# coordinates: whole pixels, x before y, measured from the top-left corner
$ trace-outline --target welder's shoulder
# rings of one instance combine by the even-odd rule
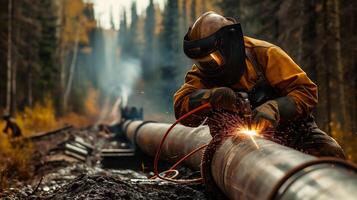
[[[253,38],[246,36],[244,36],[244,43],[246,48],[250,48],[256,50],[266,51],[268,49],[272,47],[279,47],[275,45],[266,41]]]
[[[278,57],[284,54],[282,49],[278,46],[268,42],[261,40],[245,36],[244,37],[245,47],[253,51],[257,57],[258,61],[262,64],[266,64],[269,58],[274,57]]]
[[[193,64],[191,69],[187,72],[186,76],[186,80],[188,78],[192,78],[201,79],[203,77],[202,73],[195,64]]]

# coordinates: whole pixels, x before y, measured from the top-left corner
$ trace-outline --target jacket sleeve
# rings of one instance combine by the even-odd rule
[[[177,120],[179,118],[188,112],[190,111],[190,102],[189,104],[191,94],[196,91],[200,89],[208,89],[208,87],[203,81],[200,77],[200,73],[195,65],[193,65],[192,69],[186,74],[185,81],[183,85],[181,87],[174,95],[174,106],[175,116]],[[204,119],[204,118],[207,114],[207,110],[204,110],[204,111],[194,114],[190,116],[186,119],[181,121],[182,124],[188,126],[194,127],[200,125],[200,124]]]
[[[281,49],[278,47],[274,46],[267,49],[266,54],[263,59],[265,63],[265,73],[266,77],[272,86],[276,88],[280,91],[283,96],[287,96],[291,98],[294,102],[296,107],[295,118],[308,115],[317,104],[318,100],[317,87],[308,77],[306,73]]]

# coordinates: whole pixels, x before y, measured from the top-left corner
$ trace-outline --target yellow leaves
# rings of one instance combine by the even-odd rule
[[[56,122],[55,113],[55,109],[54,109],[52,101],[50,99],[46,99],[44,104],[42,104],[36,103],[34,107],[32,108],[26,107],[24,111],[20,114],[16,114],[16,121],[20,127],[24,135],[29,135],[34,133],[53,129],[58,126]]]
[[[0,135],[0,190],[8,187],[10,182],[12,181],[14,176],[20,177],[20,179],[24,179],[29,178],[30,174],[30,164],[32,156],[32,144],[20,138],[13,139],[2,133]],[[5,123],[0,123],[2,129]]]
[[[75,43],[77,34],[79,34],[79,42],[83,44],[88,44],[89,42],[89,37],[88,37],[90,30],[91,30],[96,26],[96,22],[94,20],[90,19],[86,16],[84,12],[86,7],[86,4],[81,0],[67,0],[65,1],[63,7],[64,5],[62,32],[62,41],[66,44],[68,44]]]
[[[68,16],[76,16],[83,11],[84,5],[83,1],[81,0],[66,0],[65,3],[65,11]]]
[[[89,87],[87,97],[85,101],[85,104],[86,114],[93,117],[98,116],[99,116],[100,112],[99,103],[100,94],[99,91],[91,87]]]

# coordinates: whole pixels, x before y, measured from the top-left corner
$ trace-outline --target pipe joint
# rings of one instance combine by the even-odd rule
[[[228,137],[233,137],[231,136],[225,136],[221,134],[217,133],[219,134],[213,134],[213,137],[203,153],[201,163],[201,175],[203,178],[206,190],[209,194],[208,196],[213,199],[228,199],[226,195],[222,192],[215,182],[211,171],[212,160],[214,155],[219,147]]]

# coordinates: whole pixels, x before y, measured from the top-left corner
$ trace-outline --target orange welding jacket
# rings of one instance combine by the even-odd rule
[[[280,48],[277,46],[267,42],[245,36],[244,39],[245,48],[255,53],[257,60],[262,67],[266,79],[270,84],[273,87],[279,91],[281,96],[289,96],[295,103],[296,107],[295,118],[306,116],[311,113],[312,109],[316,106],[318,99],[317,90],[317,86],[310,80],[305,72]],[[207,84],[201,80],[202,74],[194,64],[191,69],[186,75],[185,82],[178,91],[174,94],[174,107],[176,118],[178,118],[189,111],[189,98],[191,93],[199,89],[210,89],[215,87]],[[250,60],[246,58],[246,64],[247,68],[239,81],[235,85],[227,86],[235,90],[251,91],[257,81],[258,77],[256,72]],[[190,123],[196,119],[189,119],[182,122],[184,125],[191,126],[197,126],[197,123]]]

